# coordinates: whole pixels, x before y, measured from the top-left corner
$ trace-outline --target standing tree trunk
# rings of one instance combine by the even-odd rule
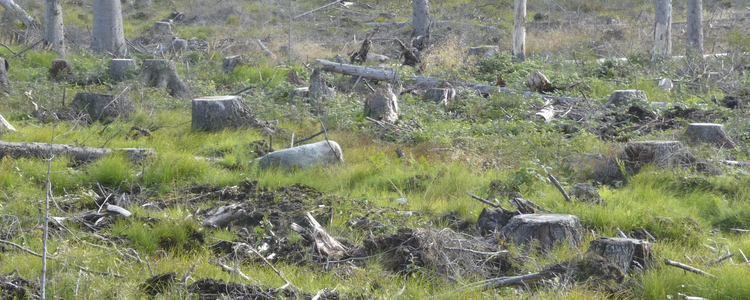
[[[64,40],[64,30],[62,9],[60,0],[46,0],[45,11],[45,44],[51,46],[52,50],[58,54],[61,58],[65,57],[66,52]]]
[[[671,40],[671,25],[672,19],[671,15],[672,9],[672,5],[671,0],[656,0],[655,19],[654,41],[654,45],[652,57],[652,64],[661,59],[670,59],[672,47]]]
[[[687,48],[686,54],[689,58],[695,56],[701,59],[704,52],[703,46],[702,11],[702,0],[688,0],[687,17]]]
[[[40,28],[40,24],[24,10],[12,0],[0,0],[0,5],[4,7],[5,11],[3,15],[3,19],[7,19],[16,18],[20,19],[26,28],[31,29],[36,29]]]
[[[117,57],[124,57],[127,51],[124,35],[120,0],[94,0],[93,11],[93,28],[91,48],[95,53],[103,53],[108,52]]]
[[[519,58],[520,61],[525,61],[525,39],[526,11],[526,0],[515,0],[514,9],[514,19],[513,42],[513,55]]]
[[[0,91],[7,89],[10,86],[10,82],[8,78],[7,73],[9,68],[9,64],[8,61],[1,57],[0,58]]]
[[[412,22],[413,28],[412,37],[425,36],[428,32],[428,28],[430,24],[429,5],[429,0],[413,0],[412,6],[413,10],[412,15]]]

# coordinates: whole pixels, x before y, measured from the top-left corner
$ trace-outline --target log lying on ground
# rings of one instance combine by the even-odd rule
[[[1,114],[0,117],[0,133],[7,130],[8,131],[15,132],[17,131]]]
[[[60,144],[36,143],[20,143],[0,141],[0,158],[5,156],[18,157],[28,157],[47,158],[51,153],[56,156],[68,156],[73,160],[77,162],[84,162],[96,160],[112,153],[123,153],[132,161],[136,163],[140,163],[154,156],[153,150],[145,148],[122,148],[118,149],[102,148],[78,147],[70,145]]]
[[[285,169],[298,168],[303,169],[337,163],[343,163],[343,156],[341,148],[335,141],[322,141],[292,148],[272,152],[254,161],[263,169],[274,167],[279,167]]]
[[[735,148],[736,144],[731,140],[722,124],[708,123],[690,123],[688,126],[684,134],[692,141],[696,142],[711,143],[724,148]]]
[[[639,269],[644,270],[651,267],[654,262],[654,256],[649,243],[647,241],[627,238],[599,238],[590,242],[589,252],[594,252],[600,255],[620,268],[623,272],[627,273],[632,270]]]
[[[327,60],[317,59],[317,62],[321,64],[324,71],[360,77],[367,79],[392,82],[401,79],[425,86],[433,86],[441,82],[447,81],[437,78],[417,76],[407,76],[402,79],[398,72],[380,69],[358,66],[333,62]],[[574,97],[554,96],[544,95],[532,92],[479,84],[456,82],[453,86],[461,86],[474,89],[483,95],[487,96],[494,93],[503,92],[507,94],[520,94],[526,97],[541,97],[564,103],[583,101],[585,99]]]
[[[110,77],[115,80],[119,80],[126,79],[133,77],[138,73],[136,61],[133,59],[114,59],[110,60],[106,74]]]
[[[10,82],[8,78],[7,73],[9,69],[9,65],[8,61],[1,57],[0,58],[0,91],[4,90],[5,89],[10,86]]]
[[[517,245],[525,245],[529,244],[533,241],[537,241],[542,250],[546,250],[551,248],[556,243],[568,242],[572,246],[578,247],[581,243],[583,228],[578,218],[572,215],[552,214],[526,214],[516,216],[511,219],[507,225],[503,227],[501,234],[512,242]]]
[[[77,93],[71,105],[77,109],[87,111],[92,120],[94,121],[102,119],[122,117],[127,118],[131,113],[135,111],[134,105],[130,98],[122,95],[110,95],[90,93]]]
[[[144,61],[141,71],[140,79],[147,87],[166,88],[170,95],[174,97],[187,97],[190,93],[188,88],[179,77],[176,70],[176,66],[174,61],[149,59]]]
[[[240,96],[210,96],[192,100],[192,113],[191,128],[194,130],[218,131],[226,128],[237,128],[245,126],[264,127],[244,102]]]

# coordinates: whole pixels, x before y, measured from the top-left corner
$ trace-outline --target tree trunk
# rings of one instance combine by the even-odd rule
[[[94,0],[93,7],[93,27],[91,49],[96,53],[110,53],[116,57],[124,57],[127,52],[127,47],[125,41],[124,35],[120,0]]]
[[[654,256],[649,244],[647,241],[627,238],[599,238],[590,242],[590,247],[588,252],[594,252],[600,255],[612,263],[620,268],[623,272],[627,273],[635,268],[646,269],[653,265],[654,261]]]
[[[5,9],[4,17],[11,16],[20,19],[26,28],[31,29],[37,29],[41,28],[40,24],[24,10],[12,0],[0,0],[0,6],[3,6]]]
[[[656,0],[655,19],[654,40],[654,44],[652,56],[652,63],[658,62],[658,60],[671,58],[671,52],[672,48],[671,37],[672,5],[671,0]]]
[[[412,6],[413,10],[412,15],[413,24],[412,22],[413,28],[412,37],[425,36],[428,32],[428,28],[430,24],[429,5],[429,0],[413,0]]]
[[[166,88],[168,92],[171,96],[184,98],[188,96],[190,92],[188,88],[179,77],[176,69],[175,62],[170,60],[161,60],[149,59],[144,61],[141,70],[140,79],[147,87]]]
[[[61,58],[65,57],[66,52],[64,40],[64,35],[63,14],[61,4],[61,0],[46,0],[45,11],[45,45],[51,46],[52,50],[58,54]]]
[[[686,57],[693,57],[702,58],[704,50],[703,48],[702,9],[703,11],[702,0],[688,0],[687,15],[687,42]]]
[[[392,92],[390,84],[377,90],[373,98],[367,99],[364,109],[365,111],[365,115],[379,121],[382,121],[393,124],[397,121],[399,117],[398,100],[395,94]]]
[[[117,96],[112,95],[89,93],[79,93],[76,94],[71,105],[75,107],[79,110],[83,110],[87,111],[92,120],[95,121],[102,119],[115,118],[120,117],[127,118],[135,109],[133,103],[130,98],[122,95]]]
[[[525,61],[525,28],[527,15],[526,12],[526,0],[515,0],[514,5],[514,18],[513,41],[513,55],[519,58],[520,61]]]
[[[567,242],[576,247],[580,246],[583,230],[583,228],[578,218],[572,215],[550,214],[526,214],[513,217],[506,226],[503,227],[501,234],[516,245],[526,245],[536,240],[543,251],[551,248],[556,243]]]
[[[214,96],[195,99],[192,102],[192,115],[191,128],[194,130],[218,131],[227,128],[236,128],[246,126],[254,126],[259,124],[258,120],[244,102],[240,96]]]
[[[10,87],[10,82],[8,78],[7,73],[9,68],[9,64],[8,61],[1,57],[0,58],[0,91],[7,89]]]
[[[323,77],[320,67],[316,67],[313,71],[311,75],[309,80],[310,84],[308,95],[313,101],[317,101],[321,102],[335,98],[335,90],[327,85],[326,81]]]
[[[70,145],[42,143],[17,143],[0,141],[0,157],[10,156],[15,158],[20,157],[30,157],[45,158],[49,156],[50,152],[56,156],[67,156],[77,162],[84,162],[96,160],[114,152],[122,152],[133,162],[141,162],[149,158],[154,156],[153,150],[144,148],[127,148],[115,149],[103,148],[77,147]]]

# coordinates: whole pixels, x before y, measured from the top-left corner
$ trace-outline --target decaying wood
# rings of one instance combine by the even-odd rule
[[[687,271],[695,273],[701,275],[709,276],[710,277],[715,278],[717,277],[706,272],[696,268],[678,262],[672,261],[668,259],[664,259],[664,263],[667,265],[677,267]]]
[[[546,123],[547,123],[551,122],[554,118],[555,114],[555,111],[554,106],[550,103],[553,101],[549,100],[548,100],[539,111],[534,114],[541,117],[542,117]]]
[[[263,44],[261,40],[257,40],[258,45],[260,46],[262,50],[266,53],[266,55],[274,60],[277,60],[277,57]]]
[[[647,241],[627,238],[600,238],[591,241],[589,251],[600,255],[615,265],[619,267],[622,271],[626,273],[634,269],[643,269],[650,268],[654,262],[654,256],[649,243]]]
[[[499,205],[491,202],[487,200],[473,194],[467,192],[466,194],[472,198],[490,206],[494,208],[500,208],[504,210],[506,210],[503,208]]]
[[[0,157],[10,156],[13,157],[31,157],[44,158],[50,155],[61,156],[68,156],[73,160],[79,162],[85,162],[98,159],[112,153],[123,153],[132,161],[137,163],[142,162],[149,158],[154,156],[153,150],[145,148],[124,148],[118,149],[102,148],[78,147],[70,145],[42,143],[20,143],[0,141]]]
[[[327,257],[335,258],[339,258],[343,256],[343,254],[347,252],[347,247],[342,244],[332,236],[326,232],[326,231],[310,213],[306,213],[306,217],[312,228],[308,230],[301,226],[292,222],[291,229],[301,234],[308,235],[314,243],[314,247],[318,253]]]
[[[527,75],[526,85],[534,91],[538,93],[544,93],[551,92],[555,90],[548,78],[539,70],[535,69]]]
[[[521,62],[525,61],[525,37],[526,33],[525,31],[527,14],[526,9],[527,0],[514,0],[514,17],[513,40],[513,53]]]
[[[372,118],[376,120],[393,124],[398,120],[399,116],[398,100],[393,92],[390,84],[386,84],[386,86],[378,89],[373,97],[369,97],[365,102],[364,115]]]
[[[484,287],[490,287],[499,288],[512,285],[516,285],[525,284],[542,280],[554,278],[560,274],[547,270],[542,272],[524,275],[518,276],[497,278],[484,281],[482,285]]]
[[[551,248],[556,243],[566,242],[575,247],[580,246],[583,232],[583,228],[578,218],[572,215],[552,214],[521,214],[513,217],[507,225],[503,227],[501,234],[516,245],[525,245],[529,244],[533,241],[538,241],[539,245],[543,251]]]
[[[132,215],[133,214],[129,211],[119,206],[115,205],[107,205],[106,210],[108,213],[117,214],[118,214],[126,218]]]
[[[190,90],[179,77],[177,73],[175,62],[170,60],[162,60],[148,59],[143,62],[140,79],[147,87],[166,88],[170,95],[176,97],[186,97],[190,94]]]
[[[681,297],[682,300],[708,300],[710,299],[699,297],[690,296],[680,293],[678,293],[678,296]]]
[[[9,62],[5,59],[1,57],[0,58],[0,91],[4,90],[10,86],[10,82],[8,78],[7,73],[9,69]]]
[[[212,210],[207,213],[203,222],[203,227],[208,227],[221,228],[226,226],[245,215],[245,210],[238,204],[233,204],[231,205],[223,206]]]
[[[572,202],[571,198],[560,184],[558,180],[550,173],[548,175],[549,180],[556,186],[556,187],[561,193],[568,202]]]
[[[358,51],[354,52],[350,55],[350,63],[354,64],[355,63],[361,63],[359,64],[366,62],[367,58],[367,56],[371,47],[372,42],[368,36],[362,43],[361,47]]]
[[[403,65],[405,65],[415,67],[420,64],[421,64],[421,60],[418,51],[416,54],[415,51],[417,49],[411,49],[398,39],[393,40],[398,44],[401,50],[403,59],[404,59]]]
[[[18,131],[3,117],[0,113],[0,133],[4,130],[14,132]]]
[[[672,0],[655,0],[655,15],[654,38],[654,42],[651,61],[653,63],[662,59],[671,59],[672,43],[671,38],[672,4]]]

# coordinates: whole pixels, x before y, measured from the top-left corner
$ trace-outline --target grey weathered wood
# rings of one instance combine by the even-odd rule
[[[224,206],[211,210],[206,214],[203,222],[203,226],[206,227],[220,228],[225,227],[234,221],[246,215],[246,211],[238,204],[232,204],[230,205]]]
[[[648,269],[654,264],[654,255],[649,242],[642,240],[626,238],[599,238],[590,242],[590,247],[588,251],[596,253],[600,255],[615,265],[619,267],[622,271],[626,273],[636,268],[641,268]]]
[[[412,37],[424,36],[428,33],[428,29],[431,21],[430,19],[429,6],[429,0],[412,0],[412,22],[413,28]]]
[[[0,6],[3,6],[5,9],[4,13],[3,18],[8,17],[13,17],[21,20],[21,21],[27,29],[32,29],[39,28],[40,24],[32,17],[22,8],[12,0],[0,0]]]
[[[131,216],[133,214],[129,211],[119,206],[115,205],[106,205],[106,210],[108,213],[121,215],[122,216],[126,218]]]
[[[525,37],[526,15],[526,6],[527,0],[514,0],[514,16],[513,39],[513,55],[519,58],[520,61],[525,61]]]
[[[682,269],[688,271],[698,274],[715,278],[717,277],[704,271],[691,266],[667,259],[665,257],[664,262],[665,264],[671,266],[677,267]]]
[[[716,144],[717,146],[727,148],[734,148],[737,146],[728,135],[723,125],[714,123],[690,123],[688,126],[684,134],[692,141],[699,142]]]
[[[573,197],[580,200],[594,202],[598,202],[603,201],[599,194],[597,189],[592,185],[588,183],[575,183],[571,188],[569,194]]]
[[[10,82],[8,78],[7,73],[9,70],[9,62],[3,58],[1,56],[0,59],[0,91],[6,89],[10,86]]]
[[[372,53],[367,53],[366,58],[367,61],[374,62],[385,63],[390,61],[390,58],[384,55]]]
[[[666,167],[680,165],[684,163],[688,163],[694,161],[695,159],[685,146],[680,141],[641,141],[637,142],[629,142],[624,146],[625,158],[629,162],[640,165],[647,164],[654,164],[660,167]]]
[[[499,46],[493,46],[483,45],[485,46],[473,47],[468,50],[468,55],[471,56],[481,56],[482,61],[483,60],[488,58],[496,53],[500,52]]]
[[[66,51],[64,40],[63,11],[62,12],[61,0],[45,0],[45,45],[50,46],[53,51],[61,58],[65,57]]]
[[[659,80],[658,87],[663,90],[667,92],[670,92],[674,86],[673,81],[667,78],[663,78]]]
[[[216,131],[228,128],[236,128],[246,126],[250,126],[257,123],[257,119],[249,108],[240,96],[212,96],[199,98],[192,100],[192,112],[191,129],[196,130]]]
[[[644,91],[640,90],[614,90],[609,99],[605,104],[605,107],[625,105],[629,105],[635,102],[641,102],[646,103],[648,100],[646,95]]]
[[[526,85],[534,91],[538,93],[549,92],[553,90],[551,83],[547,77],[540,71],[537,69],[533,69],[527,76],[526,81]]]
[[[36,143],[20,143],[0,141],[0,157],[8,156],[15,157],[31,157],[44,158],[48,157],[51,153],[56,156],[69,156],[72,160],[80,162],[85,162],[98,159],[112,153],[124,153],[132,162],[142,162],[149,158],[154,156],[153,150],[144,148],[123,148],[119,149],[80,147],[62,144]]]
[[[189,96],[190,92],[188,88],[179,77],[177,73],[175,62],[170,60],[163,60],[149,59],[144,61],[141,70],[140,79],[147,87],[166,88],[169,94],[175,97],[180,97],[184,98]]]
[[[113,59],[109,61],[108,66],[106,73],[108,76],[116,80],[127,79],[135,76],[138,72],[136,61],[133,59]]]
[[[385,87],[378,88],[373,96],[365,101],[365,108],[364,106],[365,115],[379,121],[381,121],[393,124],[398,120],[399,116],[398,100],[391,88],[390,84],[386,84]]]
[[[453,100],[455,99],[456,93],[455,89],[449,88],[431,88],[426,90],[423,97],[425,101],[433,102],[442,104],[446,106]]]
[[[315,143],[308,144],[292,148],[272,152],[260,158],[255,160],[261,169],[267,169],[273,167],[278,167],[287,170],[293,168],[305,169],[317,166],[323,166],[338,163],[343,163],[343,154],[340,146],[334,141],[323,141]]]
[[[316,67],[313,71],[311,75],[309,80],[310,84],[309,88],[308,95],[313,101],[324,101],[333,99],[335,96],[335,89],[327,86],[326,81],[322,75],[320,67]]]
[[[549,249],[556,243],[566,242],[575,247],[580,246],[582,238],[583,228],[578,218],[572,215],[552,214],[525,214],[513,217],[506,226],[503,227],[501,234],[516,245],[526,245],[533,241],[537,241],[543,250]]]
[[[110,53],[116,57],[124,57],[127,52],[127,47],[124,35],[120,0],[93,0],[93,20],[91,49],[96,53]]]
[[[134,105],[132,101],[129,97],[122,95],[112,95],[89,93],[77,93],[71,105],[79,110],[85,110],[89,115],[93,121],[105,118],[115,118],[120,117],[127,118],[131,113],[135,111]]]
[[[17,131],[1,114],[0,116],[0,133],[1,133],[5,130],[12,132],[16,132]]]
[[[256,41],[258,44],[267,56],[274,60],[278,59],[277,58],[262,42],[260,39]]]
[[[152,0],[135,0],[134,3],[135,7],[140,9],[145,8],[151,7],[152,5]]]
[[[488,208],[484,208],[478,217],[476,226],[477,230],[480,235],[495,234],[501,231],[504,226],[515,216],[521,214],[516,211],[510,211],[500,207],[494,209]]]
[[[654,43],[652,55],[652,63],[662,59],[670,59],[672,50],[671,33],[672,7],[672,0],[655,0],[655,16],[654,39]]]
[[[237,55],[233,56],[231,56],[223,58],[222,63],[222,68],[223,72],[228,74],[232,74],[237,65],[241,65],[243,62],[241,56]]]
[[[704,51],[703,46],[703,28],[702,21],[703,23],[702,11],[703,9],[702,0],[687,0],[687,42],[686,57],[702,57]]]

